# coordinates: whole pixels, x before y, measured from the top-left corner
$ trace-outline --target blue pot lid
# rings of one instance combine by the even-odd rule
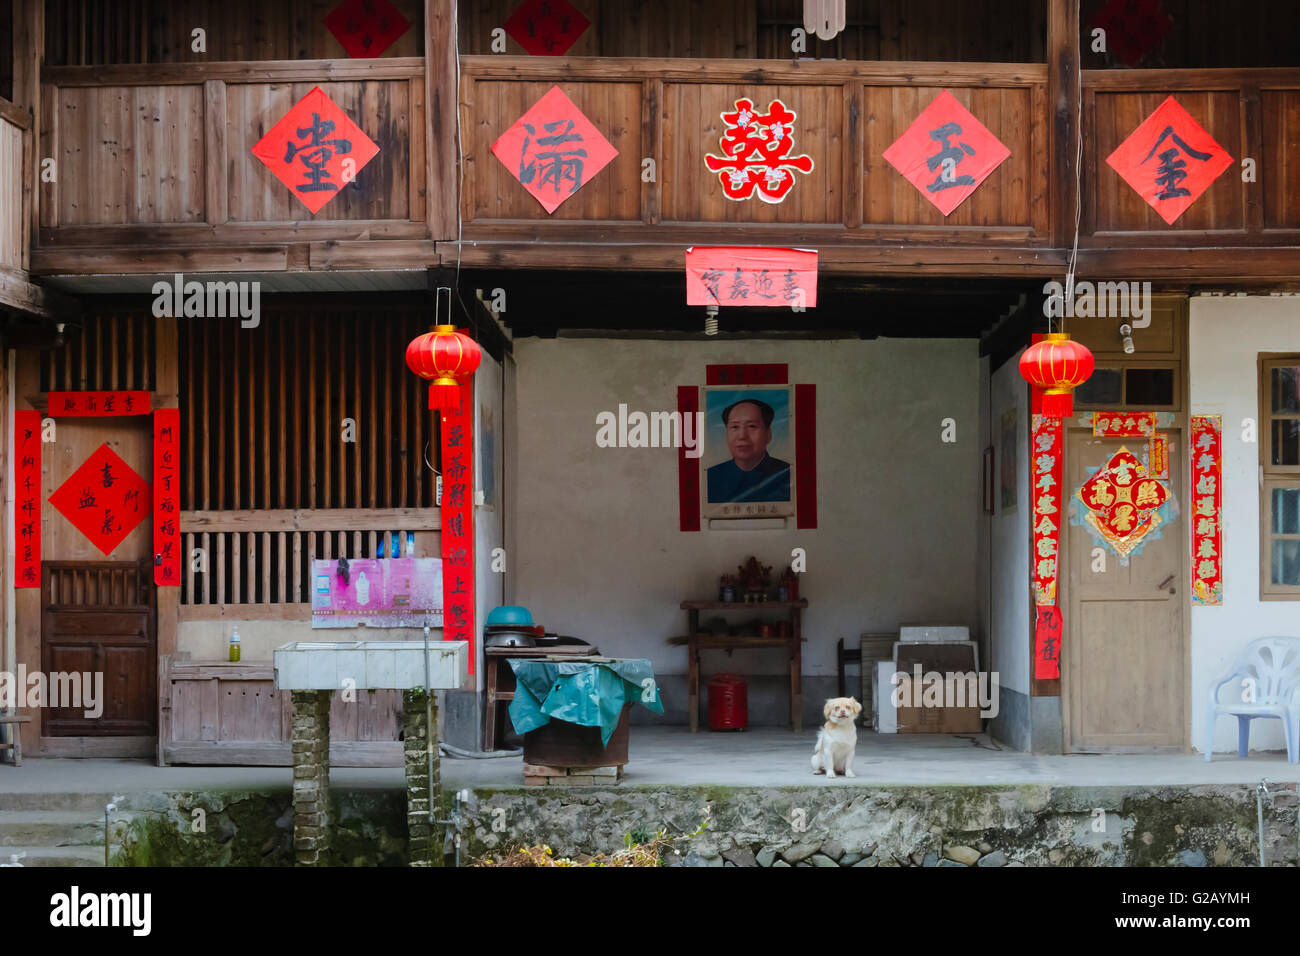
[[[498,606],[488,613],[486,626],[517,625],[530,626],[534,624],[531,613],[527,608],[520,606]]]

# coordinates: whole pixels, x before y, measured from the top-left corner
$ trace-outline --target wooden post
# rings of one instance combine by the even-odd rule
[[[1076,179],[1080,171],[1077,159],[1080,103],[1079,0],[1047,0],[1048,98],[1052,112],[1052,131],[1049,146],[1051,229],[1054,245],[1068,251],[1073,244],[1076,195]]]
[[[39,227],[39,202],[40,190],[38,186],[42,156],[40,151],[42,114],[40,77],[44,51],[44,0],[15,0],[13,7],[13,103],[32,114],[32,126],[25,138],[31,161],[24,164],[24,175],[22,187],[24,207],[28,215],[28,235],[23,245],[22,268],[29,268],[30,245],[37,240]]]
[[[457,85],[458,65],[457,0],[424,0],[426,97],[425,148],[426,206],[430,236],[435,240],[457,240],[457,212],[459,208],[459,162],[457,135],[459,92]]]
[[[179,380],[179,348],[177,319],[173,317],[156,318],[155,350],[156,356],[155,381],[155,405],[160,408],[178,408]],[[156,587],[157,645],[160,678],[168,673],[163,663],[176,653],[180,590],[179,586]],[[159,679],[158,711],[157,766],[165,766],[165,749],[170,725],[172,684],[169,679]],[[188,567],[189,555],[182,553],[183,569]]]

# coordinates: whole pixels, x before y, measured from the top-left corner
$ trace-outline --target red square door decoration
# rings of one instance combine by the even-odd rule
[[[1157,46],[1172,26],[1173,20],[1163,8],[1159,0],[1109,0],[1093,21],[1092,26],[1103,30],[1107,48],[1129,67],[1136,67],[1145,55]]]
[[[1168,224],[1172,224],[1235,160],[1222,148],[1171,95],[1107,158],[1107,162]]]
[[[589,20],[566,0],[527,0],[505,21],[505,31],[531,55],[563,56],[589,26]]]
[[[1076,494],[1087,510],[1083,520],[1104,539],[1119,556],[1125,557],[1162,522],[1157,510],[1169,499],[1169,492],[1161,481],[1149,475],[1145,467],[1126,447],[1122,447],[1092,477],[1085,481]]]
[[[550,214],[617,156],[618,152],[557,86],[549,91],[493,144],[492,152]]]
[[[90,456],[50,497],[50,503],[107,556],[151,513],[151,487],[105,443]]]
[[[721,156],[705,155],[706,168],[716,173],[728,200],[743,201],[757,194],[762,201],[772,204],[780,203],[793,187],[797,171],[808,175],[814,168],[814,160],[808,155],[790,155],[794,148],[794,127],[797,114],[787,109],[779,99],[770,103],[767,112],[759,112],[749,98],[734,101],[734,111],[719,114],[726,125],[720,140]]]
[[[381,56],[409,27],[409,20],[388,0],[344,0],[327,15],[323,22],[349,55],[355,58],[371,58]]]
[[[354,179],[380,149],[319,87],[315,87],[298,102],[251,150],[291,192],[315,214],[343,188]]]
[[[1010,155],[1010,151],[946,89],[936,98],[883,154],[883,158],[893,166],[947,217],[966,198]]]

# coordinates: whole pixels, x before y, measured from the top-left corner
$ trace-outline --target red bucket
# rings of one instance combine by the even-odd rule
[[[747,681],[743,677],[733,674],[718,674],[708,680],[708,720],[710,730],[746,729],[748,723],[747,712]]]

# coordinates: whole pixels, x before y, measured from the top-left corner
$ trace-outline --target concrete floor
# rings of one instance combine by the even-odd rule
[[[1034,756],[1006,749],[996,750],[988,738],[941,736],[860,734],[854,778],[830,780],[811,774],[812,731],[798,735],[780,730],[690,734],[684,728],[634,728],[624,785],[831,786],[1048,784],[1066,786],[1137,786],[1203,784],[1255,784],[1265,777],[1274,782],[1300,782],[1300,764],[1287,764],[1284,753],[1252,753],[1248,759],[1220,753],[1208,764],[1199,754]],[[148,761],[32,758],[20,768],[0,764],[0,792],[82,792],[111,793],[218,788],[254,789],[291,785],[291,770],[272,767],[155,767]],[[444,756],[440,769],[444,788],[521,786],[521,757],[457,759]],[[404,786],[401,768],[364,769],[336,768],[330,777],[335,786],[397,788]]]

